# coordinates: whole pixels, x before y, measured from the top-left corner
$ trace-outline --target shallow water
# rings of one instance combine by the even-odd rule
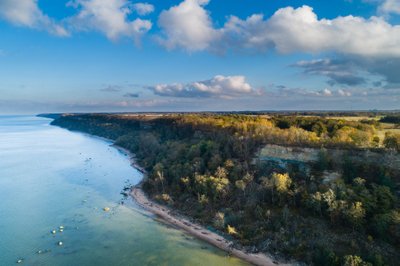
[[[110,146],[110,142],[55,127],[49,125],[50,119],[22,116],[0,116],[0,265],[15,265],[18,259],[23,259],[21,265],[208,265],[248,265],[239,259],[227,257],[225,252],[219,250],[180,231],[157,221],[154,216],[141,209],[129,198],[125,200],[120,193],[125,185],[139,183],[142,174],[131,167],[127,156]],[[109,212],[102,211],[105,206],[111,208]],[[59,226],[64,226],[64,231],[60,233]],[[57,230],[56,234],[52,234],[51,230]],[[58,246],[60,240],[64,245]]]

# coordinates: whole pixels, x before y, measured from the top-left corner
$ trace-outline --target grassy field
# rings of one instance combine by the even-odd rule
[[[391,133],[400,134],[400,126],[393,123],[386,123],[380,122],[380,126],[376,129],[376,135],[379,137],[380,141],[380,145],[383,145],[383,141],[385,138],[385,134],[389,132]],[[378,116],[330,116],[326,117],[327,119],[338,120],[342,120],[356,122],[368,120],[372,120],[379,121],[379,120],[384,117],[380,115]],[[304,116],[307,117],[316,117],[314,116]]]
[[[354,121],[371,120],[379,120],[383,117],[381,116],[373,116],[375,117],[367,116],[329,116],[328,119],[343,120],[350,121]]]

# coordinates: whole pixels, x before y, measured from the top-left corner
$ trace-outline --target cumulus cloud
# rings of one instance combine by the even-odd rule
[[[385,14],[400,14],[400,1],[398,0],[384,0],[382,4],[379,6],[378,11]]]
[[[332,96],[332,94],[331,90],[330,90],[326,88],[319,92],[319,94],[321,94],[323,96]]]
[[[44,30],[54,35],[64,37],[69,35],[66,29],[62,26],[46,15],[41,11],[38,5],[37,0],[0,0],[0,18],[1,18],[15,25],[27,27],[35,29]]]
[[[325,97],[329,97],[333,96],[333,93],[330,89],[326,88],[324,89],[316,91],[314,90],[301,89],[297,91],[291,90],[290,89],[285,92],[289,92],[292,94],[299,94],[305,96],[312,96]]]
[[[155,9],[153,5],[148,3],[136,3],[132,5],[134,10],[136,11],[136,13],[142,16],[144,16],[152,13],[154,10]]]
[[[73,29],[80,31],[85,31],[94,30],[102,33],[106,35],[108,39],[115,41],[122,37],[132,38],[137,43],[138,43],[142,35],[150,30],[152,26],[151,21],[138,18],[131,20],[127,17],[132,13],[133,8],[129,1],[125,0],[75,0],[69,2],[68,6],[75,8],[79,10],[78,14],[68,19],[69,22]]]
[[[266,19],[260,14],[254,14],[243,20],[235,16],[230,16],[222,28],[215,28],[208,12],[205,8],[209,0],[185,0],[180,4],[162,12],[159,19],[159,25],[165,35],[161,43],[169,49],[178,48],[183,48],[189,51],[196,51],[221,49],[225,51],[229,49],[259,51],[263,51],[273,48],[282,53],[304,52],[309,53],[336,52],[343,54],[354,55],[366,57],[400,57],[400,25],[390,25],[384,18],[374,16],[368,19],[355,16],[338,17],[333,19],[319,19],[317,15],[312,8],[306,5],[298,8],[288,7],[277,10],[270,18]]]
[[[218,75],[213,78],[208,80],[184,84],[180,83],[168,84],[159,84],[154,86],[146,87],[149,89],[155,94],[161,96],[195,98],[208,98],[212,97],[221,98],[233,98],[243,96],[250,96],[259,95],[261,91],[254,90],[250,84],[246,82],[245,76],[226,76]]]
[[[340,96],[349,97],[352,95],[351,92],[341,89],[340,88],[337,92]]]
[[[282,85],[275,85],[273,84],[269,86],[269,90],[266,94],[270,97],[279,97],[290,98],[295,97],[318,98],[332,98],[349,97],[353,95],[352,91],[357,92],[354,94],[361,94],[360,90],[355,88],[349,89],[343,89],[333,90],[326,88],[320,90],[316,90],[303,88],[293,88]]]
[[[293,65],[295,67],[301,68],[305,74],[325,76],[329,78],[328,82],[330,85],[341,84],[352,86],[358,85],[366,83],[366,79],[359,73],[360,71],[358,66],[352,62],[348,60],[330,59],[315,59],[317,60],[305,61],[300,61]]]
[[[366,19],[359,17],[352,16],[338,17],[334,19],[319,19],[310,6],[303,6],[296,9],[288,7],[277,10],[272,17],[265,21],[261,15],[254,15],[244,20],[233,17],[228,21],[225,27],[229,33],[233,32],[242,37],[245,31],[245,38],[239,38],[239,42],[246,47],[262,49],[271,46],[275,47],[279,52],[286,53],[297,52],[318,53],[330,51],[346,54],[362,56],[395,56],[400,57],[400,26],[394,26],[385,21],[383,18],[373,17]]]
[[[208,4],[209,0],[184,0],[180,4],[162,12],[159,17],[158,24],[163,33],[163,37],[159,38],[159,42],[168,49],[181,48],[191,52],[210,49],[210,45],[217,39],[219,34],[217,30],[213,28],[212,21],[208,13],[203,7]]]

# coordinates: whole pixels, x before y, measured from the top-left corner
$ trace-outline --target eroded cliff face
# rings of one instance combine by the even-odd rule
[[[352,150],[316,148],[296,147],[292,147],[269,144],[259,150],[255,160],[260,162],[267,163],[273,167],[283,170],[289,170],[295,165],[305,175],[310,175],[314,167],[319,164],[329,163],[331,169],[321,169],[321,176],[325,182],[329,182],[341,177],[346,163],[350,162],[355,165],[365,165],[369,167],[382,168],[387,169],[397,185],[400,183],[400,153],[393,151],[387,151],[381,150],[377,151],[367,150]]]
[[[264,160],[277,159],[289,161],[295,161],[305,163],[318,161],[319,157],[320,149],[311,148],[289,147],[271,144],[268,144],[258,152],[258,157],[260,160]]]
[[[325,154],[336,163],[340,164],[347,158],[352,161],[361,162],[367,162],[373,164],[381,164],[395,170],[400,170],[400,153],[393,151],[378,151],[380,152],[369,150],[353,150],[308,148],[296,147],[290,147],[268,144],[259,151],[258,155],[258,159],[265,160],[277,159],[287,161],[293,161],[305,163],[318,162],[323,154]]]

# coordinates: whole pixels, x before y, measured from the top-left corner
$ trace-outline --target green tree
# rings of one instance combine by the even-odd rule
[[[250,182],[252,182],[254,178],[254,176],[248,173],[246,173],[246,175],[242,178],[244,179],[238,180],[235,182],[235,186],[239,189],[243,191],[244,198],[246,195],[246,189]]]

